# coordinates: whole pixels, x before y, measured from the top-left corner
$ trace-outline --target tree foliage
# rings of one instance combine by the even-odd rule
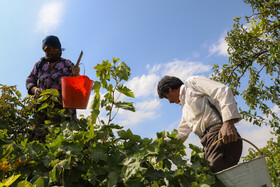
[[[245,20],[243,20],[239,17],[235,18],[234,21],[233,29],[228,32],[225,38],[228,44],[229,64],[224,64],[222,68],[217,65],[213,66],[214,74],[214,79],[226,84],[230,86],[234,94],[243,98],[249,109],[242,110],[242,114],[244,118],[256,125],[268,124],[275,129],[278,134],[280,133],[279,122],[279,118],[277,114],[273,109],[274,106],[279,107],[280,103],[279,95],[280,91],[279,83],[280,69],[279,58],[280,60],[280,40],[279,36],[280,30],[280,0],[243,0],[252,7],[253,13],[249,16],[245,16]],[[272,116],[271,120],[267,121],[265,117]]]
[[[0,186],[76,186],[151,186],[155,187],[160,186],[209,186],[216,183],[215,176],[209,172],[208,163],[204,158],[203,151],[198,147],[191,145],[192,153],[190,162],[186,158],[185,147],[182,141],[176,139],[177,132],[175,129],[172,133],[158,132],[156,139],[143,138],[132,133],[130,129],[125,130],[117,124],[113,124],[113,120],[119,109],[134,111],[133,103],[120,101],[118,95],[122,94],[129,97],[134,97],[133,93],[124,84],[130,76],[130,69],[124,62],[118,63],[119,59],[113,58],[113,64],[106,60],[94,67],[98,80],[93,84],[94,99],[91,105],[91,116],[71,122],[67,120],[68,114],[66,110],[59,107],[60,103],[58,91],[51,89],[43,91],[39,99],[28,97],[23,99],[15,86],[1,86],[2,93],[0,99],[1,108],[0,149]],[[99,116],[101,109],[106,111],[107,121],[100,119]],[[172,140],[168,144],[163,141],[167,136]],[[101,88],[106,92],[102,98],[100,92]]]
[[[229,62],[221,67],[214,65],[213,79],[214,79],[230,86],[234,94],[243,98],[248,108],[240,109],[244,119],[256,125],[260,126],[265,124],[271,126],[276,137],[276,141],[272,139],[268,141],[266,146],[260,150],[266,155],[267,162],[272,180],[274,186],[279,186],[280,182],[279,175],[280,171],[279,167],[280,163],[279,154],[280,149],[279,144],[280,132],[279,119],[279,115],[275,109],[279,109],[280,105],[280,89],[279,85],[280,81],[280,65],[279,61],[280,57],[280,0],[244,0],[244,2],[250,5],[252,9],[252,14],[244,19],[240,17],[235,17],[234,22],[233,29],[228,32],[225,38],[228,44]],[[259,156],[261,154],[250,149],[249,155],[244,159],[251,159]]]

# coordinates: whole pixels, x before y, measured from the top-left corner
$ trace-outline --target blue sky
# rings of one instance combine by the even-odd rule
[[[1,84],[16,85],[24,96],[28,95],[25,86],[25,80],[37,60],[44,56],[41,46],[42,39],[49,34],[58,36],[65,50],[62,56],[76,62],[82,49],[84,54],[81,62],[85,65],[86,75],[96,81],[95,72],[92,68],[98,63],[113,57],[119,58],[131,68],[131,79],[127,84],[133,91],[136,97],[133,101],[137,109],[135,113],[120,111],[116,123],[123,125],[142,137],[154,138],[156,133],[164,130],[170,131],[178,126],[181,114],[181,107],[174,104],[170,105],[167,100],[159,100],[156,93],[156,86],[161,77],[167,74],[178,76],[183,80],[192,75],[200,75],[209,76],[213,65],[227,63],[228,57],[226,51],[227,45],[223,38],[232,27],[234,17],[240,16],[251,15],[251,8],[241,0],[213,0],[209,1],[201,0],[192,1],[188,0],[143,0],[139,1],[125,0],[85,0],[81,1],[67,0],[30,0],[26,1],[18,0],[11,0],[7,1],[0,1],[0,51],[1,61],[0,76]],[[261,148],[271,136],[268,127],[259,128],[243,121],[236,125],[242,136],[253,142]],[[186,142],[200,145],[199,140],[192,134]],[[237,99],[238,107],[245,107],[242,101]],[[249,146],[245,144],[244,153]],[[89,111],[78,111],[85,114]],[[80,72],[83,73],[83,65]]]

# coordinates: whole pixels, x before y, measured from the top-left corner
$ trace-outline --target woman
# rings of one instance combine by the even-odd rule
[[[80,72],[80,68],[74,65],[71,61],[67,59],[61,58],[62,52],[61,44],[58,37],[51,35],[44,37],[42,44],[42,48],[45,53],[45,57],[41,58],[34,66],[26,81],[26,87],[28,91],[28,94],[33,95],[38,98],[42,90],[49,89],[57,89],[61,96],[61,77],[70,76],[78,76]],[[76,120],[76,109],[68,109],[72,115],[71,120]]]

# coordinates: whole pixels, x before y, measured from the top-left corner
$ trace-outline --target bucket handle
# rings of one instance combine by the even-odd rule
[[[83,63],[79,63],[83,65],[84,69],[84,74],[82,75],[85,75],[85,67]]]
[[[245,141],[250,144],[255,148],[256,148],[258,152],[262,155],[263,155],[263,154],[258,147],[248,140],[240,137],[237,138],[240,139],[244,141]],[[212,144],[212,146],[216,145],[218,142],[222,141],[222,138],[219,139]]]

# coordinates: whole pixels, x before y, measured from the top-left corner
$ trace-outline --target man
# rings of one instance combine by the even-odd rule
[[[45,53],[45,57],[41,58],[34,66],[26,81],[26,87],[28,91],[28,94],[33,95],[38,98],[42,90],[49,89],[57,89],[61,93],[61,77],[70,76],[79,76],[80,68],[74,65],[71,61],[67,59],[61,58],[62,52],[61,44],[58,37],[51,35],[44,37],[42,44],[42,48]],[[71,120],[76,120],[76,109],[68,109],[72,115]]]
[[[241,117],[238,111],[236,102],[230,88],[220,83],[201,76],[194,76],[187,79],[184,84],[178,77],[165,76],[160,81],[157,88],[159,97],[168,99],[170,103],[180,104],[182,107],[182,117],[178,129],[178,134],[177,138],[181,139],[185,141],[190,133],[192,131],[200,137],[206,159],[210,162],[211,170],[213,172],[217,172],[237,164],[241,156],[242,150],[242,140],[237,138],[240,137],[234,124],[241,120]],[[212,144],[220,138],[222,138],[223,141],[213,146]]]

